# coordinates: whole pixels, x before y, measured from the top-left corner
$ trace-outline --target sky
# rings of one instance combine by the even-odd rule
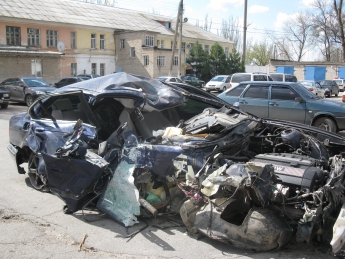
[[[265,36],[265,31],[267,30],[273,33],[281,33],[283,21],[290,16],[307,8],[314,0],[247,0],[247,39],[251,38],[253,42],[262,40]],[[188,17],[188,22],[195,24],[198,20],[199,24],[203,24],[205,19],[205,15],[208,15],[208,21],[212,21],[211,32],[217,34],[221,27],[222,20],[227,20],[231,17],[239,20],[239,30],[243,32],[244,8],[244,0],[183,0],[184,6],[184,17]],[[180,0],[107,0],[110,2],[114,2],[116,7],[122,8],[156,13],[167,16],[176,17]]]

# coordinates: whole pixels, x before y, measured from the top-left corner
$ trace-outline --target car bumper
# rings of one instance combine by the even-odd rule
[[[11,98],[7,98],[3,97],[4,98],[0,98],[0,104],[7,103],[9,103],[10,99]]]
[[[205,89],[210,90],[219,90],[222,88],[220,86],[208,85],[207,86],[206,84]]]
[[[18,152],[18,149],[14,146],[12,144],[8,144],[7,148],[9,152],[11,155],[12,159],[16,162],[16,156]]]

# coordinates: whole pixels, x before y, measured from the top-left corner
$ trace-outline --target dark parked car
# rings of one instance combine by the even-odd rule
[[[185,90],[174,84],[162,83],[156,80],[120,72],[90,81],[84,81],[58,89],[52,95],[38,100],[28,109],[28,113],[15,115],[9,121],[9,148],[20,174],[27,173],[21,165],[27,163],[27,171],[32,186],[37,189],[52,192],[65,202],[64,213],[73,213],[93,205],[127,227],[138,223],[137,215],[159,217],[158,211],[179,214],[189,231],[197,235],[205,235],[251,251],[269,251],[285,246],[295,235],[297,242],[310,242],[330,227],[329,222],[334,217],[339,219],[335,223],[332,244],[333,252],[339,251],[345,239],[341,234],[344,212],[339,213],[343,203],[342,199],[344,174],[345,137],[307,125],[277,120],[265,120],[242,111],[207,93],[208,98],[195,92]]]
[[[49,83],[40,78],[30,77],[20,77],[18,78],[11,78],[7,79],[0,83],[0,87],[2,87],[9,91],[10,91],[10,100],[17,102],[26,103],[28,107],[32,104],[35,99],[42,95],[46,95],[57,88],[52,87]]]
[[[0,86],[0,106],[2,109],[6,109],[8,107],[10,100],[10,91],[6,90],[5,88]]]
[[[83,81],[84,79],[80,77],[67,77],[60,80],[60,81],[54,84],[54,87],[59,88],[64,86],[69,85],[74,83]]]
[[[331,80],[322,80],[318,82],[323,90],[324,89],[325,89],[328,97],[330,97],[334,94],[335,96],[339,96],[338,95],[340,91],[338,84],[335,81]],[[328,88],[329,91],[327,91]]]
[[[194,86],[203,87],[205,86],[205,82],[202,80],[196,77],[192,76],[184,76],[180,78],[182,79],[182,80],[187,83]]]
[[[240,108],[245,111],[254,114],[263,118],[280,119],[312,125],[330,131],[334,132],[345,129],[345,120],[344,111],[345,107],[342,103],[337,103],[320,98],[309,91],[302,85],[298,83],[274,82],[243,82],[237,86],[217,96],[230,104],[238,103]]]

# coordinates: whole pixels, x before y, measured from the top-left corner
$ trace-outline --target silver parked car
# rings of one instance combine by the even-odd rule
[[[299,83],[306,87],[309,91],[322,98],[329,94],[329,90],[327,88],[327,90],[321,87],[321,86],[318,82],[311,80],[301,80],[297,82]]]

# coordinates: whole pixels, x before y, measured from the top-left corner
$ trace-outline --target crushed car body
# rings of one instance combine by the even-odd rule
[[[187,229],[195,235],[203,235],[245,249],[260,251],[269,251],[285,246],[293,239],[299,242],[308,242],[322,235],[330,217],[338,218],[333,227],[333,239],[331,243],[334,253],[339,253],[345,240],[343,202],[345,137],[306,125],[275,120],[265,120],[239,110],[218,99],[186,91],[176,85],[168,85],[155,80],[123,73],[117,73],[60,88],[50,95],[38,100],[29,108],[28,113],[13,116],[9,121],[10,143],[7,148],[13,156],[20,174],[27,173],[34,188],[52,192],[65,202],[64,213],[73,213],[86,207],[94,201],[99,209],[127,227],[139,222],[138,216],[156,217],[161,211],[179,213]],[[23,162],[28,164],[27,171],[22,166]]]

